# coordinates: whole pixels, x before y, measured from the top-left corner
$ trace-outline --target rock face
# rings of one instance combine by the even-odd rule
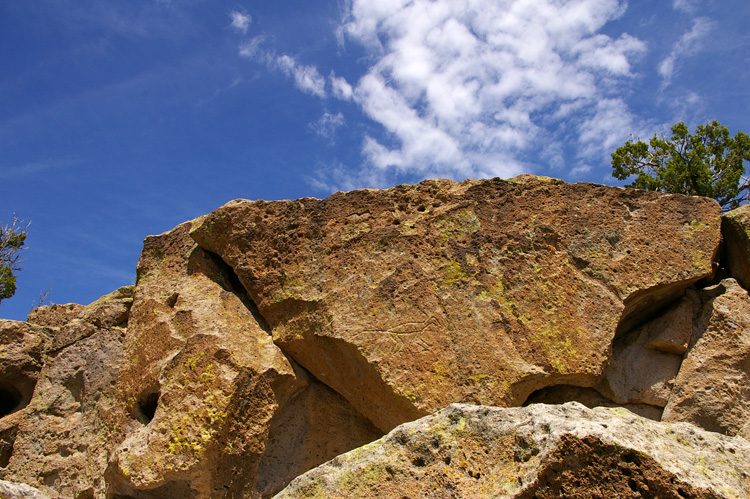
[[[39,324],[26,326],[45,333],[48,340],[42,356],[46,358],[38,373],[32,401],[18,413],[16,434],[13,443],[12,456],[2,471],[4,476],[39,487],[56,497],[87,497],[106,487],[101,475],[107,465],[109,446],[112,430],[109,415],[117,402],[114,386],[115,377],[121,358],[121,345],[127,319],[127,311],[132,300],[133,287],[126,287],[102,298],[88,306],[55,306],[38,309],[29,319]]]
[[[702,290],[701,294],[706,304],[697,319],[690,349],[674,382],[675,386],[664,412],[664,421],[688,421],[709,430],[730,435],[739,434],[750,440],[750,338],[750,295],[733,279],[727,279],[716,285]]]
[[[113,449],[107,474],[111,492],[121,496],[174,498],[254,495],[269,496],[296,475],[339,454],[377,438],[381,433],[330,389],[317,382],[273,344],[266,322],[260,317],[231,270],[222,261],[195,245],[188,235],[190,224],[185,224],[165,234],[147,238],[138,267],[138,282],[123,349],[126,361],[117,372],[116,391],[123,404],[113,420],[118,430],[112,439],[120,443]]]
[[[559,383],[595,386],[610,355],[612,340],[651,313],[679,298],[688,286],[712,274],[720,238],[720,209],[713,200],[664,195],[522,176],[510,181],[433,181],[381,191],[359,191],[337,194],[325,200],[304,199],[292,202],[233,201],[202,219],[190,233],[199,246],[222,257],[234,270],[273,332],[274,342],[319,379],[334,389],[383,431],[456,401],[506,406],[520,405],[535,390]]]
[[[524,408],[505,409],[454,404],[430,416],[399,426],[382,439],[339,457],[296,479],[274,499],[312,498],[343,499],[367,498],[398,499],[422,497],[498,498],[615,497],[706,498],[744,498],[750,494],[750,443],[740,438],[730,438],[697,429],[687,424],[654,423],[621,409],[588,409],[574,402],[559,406],[534,405]]]
[[[722,228],[724,236],[726,253],[728,266],[731,274],[745,289],[750,289],[750,205],[744,205],[725,214],[722,220]]]
[[[748,435],[748,295],[732,280],[710,282],[720,262],[721,212],[712,200],[523,176],[505,181],[426,181],[418,185],[337,194],[325,200],[234,201],[205,216],[145,240],[136,282],[88,305],[55,305],[32,310],[26,323],[0,320],[0,479],[29,484],[53,498],[270,498],[307,470],[376,439],[397,426],[458,402],[506,406],[578,401],[588,406],[616,407],[619,412],[604,412],[614,425],[644,425],[624,408],[655,420],[686,421],[726,435]],[[600,453],[605,463],[619,463],[621,455],[604,436],[588,436],[538,448],[551,471],[566,466],[563,454]],[[655,473],[639,472],[636,484],[667,488],[665,480],[697,498],[712,487],[649,454]],[[534,492],[543,498],[559,491],[550,471]],[[596,464],[580,457],[579,468],[593,474]],[[517,411],[532,418],[545,413],[539,407]],[[463,459],[452,454],[450,467]]]

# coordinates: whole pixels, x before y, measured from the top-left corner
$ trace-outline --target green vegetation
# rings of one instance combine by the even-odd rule
[[[745,162],[750,160],[750,137],[741,131],[731,138],[728,128],[715,121],[698,126],[694,134],[690,134],[687,126],[682,121],[671,127],[672,138],[655,135],[648,144],[640,140],[633,142],[629,141],[612,154],[613,177],[623,180],[635,175],[635,180],[628,187],[671,193],[705,196],[715,198],[725,211],[736,208],[742,201],[741,193],[750,188],[745,177]]]
[[[21,227],[21,222],[14,214],[13,221],[10,225],[0,226],[0,303],[4,299],[12,297],[15,293],[16,289],[16,279],[15,272],[20,271],[19,260],[20,262],[20,252],[24,244],[27,235],[25,227]]]

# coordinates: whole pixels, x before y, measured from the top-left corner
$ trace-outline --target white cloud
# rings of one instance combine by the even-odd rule
[[[282,55],[275,58],[273,64],[289,76],[293,78],[296,86],[303,92],[322,97],[326,97],[325,86],[326,80],[318,71],[316,67],[309,65],[303,65],[297,62],[293,57],[286,55]]]
[[[236,11],[230,12],[231,22],[230,26],[237,31],[243,33],[241,34],[246,34],[252,19],[250,15],[242,12]]]
[[[361,142],[365,165],[356,177],[373,186],[396,174],[459,178],[513,175],[541,168],[540,161],[556,170],[571,169],[579,175],[638,127],[621,94],[622,85],[633,80],[633,63],[647,50],[644,42],[626,33],[616,37],[600,33],[605,25],[623,14],[628,3],[617,0],[418,0],[346,0],[344,19],[336,31],[341,44],[355,42],[365,47],[368,66],[356,79],[339,77],[330,68],[327,80],[315,66],[301,64],[292,56],[263,51],[258,38],[241,46],[240,53],[286,73],[300,90],[321,98],[332,97],[357,104],[365,115],[382,126],[383,133],[371,133]],[[581,152],[571,164],[566,164],[566,152],[578,147]],[[319,122],[316,126],[322,131],[335,122]]]
[[[337,129],[345,124],[345,120],[342,113],[333,114],[326,112],[313,124],[311,124],[311,128],[320,136],[329,139],[333,138]]]
[[[239,51],[240,56],[248,58],[253,58],[259,53],[261,44],[264,42],[265,38],[261,35],[259,35],[251,39],[240,44]]]
[[[333,71],[332,71],[329,77],[334,97],[343,100],[351,100],[353,97],[353,89],[351,85],[345,79],[341,77],[337,77]]]
[[[710,19],[703,17],[698,17],[693,20],[693,25],[690,30],[685,32],[681,38],[674,44],[670,53],[660,64],[658,69],[659,74],[662,78],[662,88],[668,86],[679,66],[680,60],[685,57],[693,54],[700,50],[700,41],[705,38],[714,27],[714,23]]]
[[[381,124],[387,133],[386,138],[366,137],[362,151],[374,171],[450,176],[509,176],[535,168],[528,160],[541,150],[558,151],[571,132],[576,132],[587,155],[601,155],[601,149],[622,140],[622,134],[631,132],[632,118],[624,102],[613,94],[618,82],[632,77],[632,60],[645,51],[645,43],[625,33],[616,39],[598,32],[609,21],[623,14],[624,5],[615,0],[470,0],[391,0],[385,1],[351,0],[342,33],[369,49],[373,62],[364,76],[354,85],[332,75],[333,96],[354,100],[370,118]],[[573,117],[587,116],[582,126],[571,130],[566,121]],[[560,156],[547,153],[553,164],[561,165]]]

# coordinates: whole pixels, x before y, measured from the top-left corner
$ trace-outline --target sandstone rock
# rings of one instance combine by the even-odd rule
[[[29,404],[40,371],[43,364],[43,357],[48,347],[49,335],[45,329],[21,322],[5,320],[0,320],[0,419],[21,409]]]
[[[735,279],[746,289],[750,289],[750,205],[744,205],[723,215],[722,223],[722,229],[724,237],[726,257],[731,276]]]
[[[674,383],[674,388],[663,415],[664,421],[688,421],[709,430],[731,435],[740,434],[750,439],[750,432],[747,423],[750,419],[750,298],[747,291],[738,285],[734,279],[726,279],[719,284],[700,292],[705,304],[697,320],[691,345]]]
[[[51,350],[59,350],[93,334],[101,328],[114,327],[126,327],[130,308],[133,300],[134,286],[126,286],[104,296],[87,306],[75,304],[54,305],[38,307],[32,310],[29,315],[27,321],[47,328],[54,332]]]
[[[27,485],[0,480],[0,496],[4,499],[48,499],[48,496],[36,489]]]
[[[523,176],[507,181],[432,181],[380,191],[366,190],[335,194],[328,199],[273,202],[235,200],[198,221],[191,234],[200,247],[216,254],[231,266],[270,327],[277,345],[324,383],[338,392],[384,431],[456,401],[508,406],[521,404],[533,391],[555,384],[594,386],[609,358],[616,331],[625,332],[682,295],[689,285],[712,274],[720,237],[720,207],[711,200]]]
[[[13,454],[19,425],[23,421],[25,409],[31,400],[44,360],[44,355],[50,341],[48,331],[43,328],[16,321],[0,320],[0,479]]]
[[[700,300],[695,290],[689,290],[688,295],[661,315],[630,332],[617,338],[613,343],[613,353],[601,383],[596,387],[599,391],[618,404],[646,404],[662,408],[666,405],[671,393],[673,382],[679,371],[682,361],[681,354],[687,350],[693,327],[693,320],[700,306]]]
[[[134,497],[270,497],[296,475],[341,453],[382,435],[370,423],[328,388],[315,381],[273,344],[268,327],[247,298],[232,271],[217,257],[196,246],[188,235],[190,224],[184,224],[167,233],[146,239],[138,268],[136,292],[129,317],[122,364],[117,375],[118,409],[111,420],[117,429],[106,475],[111,495]],[[326,434],[337,439],[330,442],[323,441]]]
[[[295,479],[276,499],[306,498],[349,499],[363,498],[398,499],[421,497],[501,498],[608,497],[711,498],[744,498],[750,494],[750,443],[740,438],[730,438],[704,431],[685,423],[671,424],[650,422],[622,409],[587,409],[575,402],[560,406],[533,405],[518,410],[454,404],[435,414],[398,427],[382,439],[343,455]]]
[[[33,485],[54,497],[91,497],[96,487],[105,488],[102,476],[107,464],[108,444],[111,433],[106,416],[114,404],[114,381],[119,362],[124,329],[117,326],[123,322],[107,311],[121,308],[131,290],[123,289],[88,306],[73,305],[42,307],[31,312],[30,319],[46,327],[25,325],[45,334],[44,346],[40,346],[38,356],[44,358],[43,366],[39,363],[36,383],[30,403],[15,419],[14,442],[5,469],[0,471],[1,476]]]

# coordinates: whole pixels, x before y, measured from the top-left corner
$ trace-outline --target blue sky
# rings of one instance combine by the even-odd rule
[[[7,0],[0,2],[0,219],[5,224],[14,214],[31,223],[17,295],[0,304],[0,317],[22,320],[45,288],[52,303],[87,303],[120,286],[133,283],[142,239],[213,210],[231,199],[286,199],[307,196],[324,197],[337,190],[413,183],[432,176],[459,179],[532,173],[573,180],[614,184],[608,155],[632,135],[647,138],[681,120],[693,127],[714,118],[735,131],[750,132],[750,2],[744,0],[615,1],[611,0],[278,0],[274,1],[120,0]]]

